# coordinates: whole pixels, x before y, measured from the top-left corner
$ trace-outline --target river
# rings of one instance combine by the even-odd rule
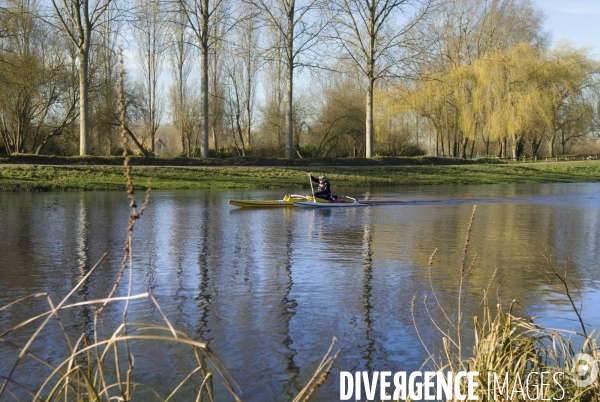
[[[580,288],[581,295],[572,287],[573,297],[583,305],[582,317],[590,330],[600,328],[600,313],[592,307],[599,302],[600,276],[597,265],[600,255],[600,183],[443,186],[361,189],[334,189],[337,193],[376,199],[402,199],[401,205],[330,209],[238,209],[227,204],[230,198],[279,198],[283,192],[234,190],[151,192],[150,204],[134,228],[133,253],[133,293],[151,292],[170,321],[194,339],[205,342],[222,360],[240,386],[242,401],[289,401],[310,378],[335,336],[334,350],[341,350],[328,379],[316,392],[313,401],[339,400],[339,372],[364,370],[409,371],[418,369],[428,356],[412,324],[411,301],[416,296],[415,319],[423,341],[432,350],[439,348],[441,336],[434,328],[422,304],[426,294],[435,320],[441,320],[440,311],[433,303],[427,266],[432,252],[437,248],[431,271],[433,284],[440,303],[451,315],[455,312],[463,248],[473,205],[477,206],[466,265],[477,257],[463,287],[463,314],[468,324],[479,310],[482,295],[496,270],[496,277],[489,290],[491,300],[506,305],[516,298],[544,326],[579,330],[576,318],[562,290],[542,272],[548,270],[546,256]],[[121,267],[129,210],[125,192],[71,192],[63,193],[0,193],[0,307],[32,293],[47,292],[55,304],[62,299],[106,252],[106,258],[69,300],[73,302],[104,298],[111,289]],[[169,352],[161,356],[159,345],[149,344],[136,358],[135,372],[163,394],[193,364],[193,357]],[[61,328],[55,325],[44,330],[31,349],[39,356],[55,364],[62,359]],[[0,332],[47,308],[46,299],[37,297],[0,312]],[[87,306],[66,310],[61,317],[67,332],[74,334],[93,332],[93,310]],[[128,320],[162,325],[161,312],[146,299],[131,303]],[[25,384],[34,384],[47,373],[33,363],[22,363],[15,377]],[[122,320],[122,303],[104,311],[100,325],[108,331]],[[6,375],[17,352],[5,343],[0,344],[0,375]],[[24,329],[4,338],[21,345],[29,335]],[[126,293],[126,275],[116,294]],[[218,386],[218,400],[229,400]],[[183,393],[179,400],[187,400],[192,395]],[[471,336],[466,326],[465,340]]]

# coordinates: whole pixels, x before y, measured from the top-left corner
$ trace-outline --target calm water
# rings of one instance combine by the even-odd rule
[[[150,205],[134,230],[134,292],[152,292],[173,324],[198,340],[206,341],[221,358],[241,386],[243,401],[287,401],[306,383],[335,336],[340,353],[331,376],[316,394],[315,400],[329,401],[339,399],[339,371],[374,370],[416,370],[427,357],[413,327],[410,304],[414,294],[418,297],[416,321],[428,347],[436,348],[440,339],[422,308],[422,297],[430,294],[427,265],[433,249],[439,248],[433,264],[434,284],[441,303],[452,313],[456,304],[458,278],[466,230],[474,203],[478,206],[471,237],[469,261],[477,254],[477,260],[465,284],[465,320],[470,323],[494,270],[499,269],[491,293],[505,304],[516,298],[545,325],[578,329],[565,297],[543,276],[546,252],[561,271],[567,263],[569,276],[582,290],[584,319],[591,329],[600,329],[598,261],[600,257],[600,184],[546,184],[362,189],[335,189],[340,194],[404,200],[402,205],[322,210],[301,209],[255,210],[236,209],[225,202],[230,198],[280,198],[281,191],[210,191],[152,192]],[[108,257],[72,299],[76,301],[105,297],[121,266],[128,211],[124,192],[92,192],[88,193],[0,193],[0,306],[36,292],[48,292],[56,304],[106,252]],[[144,347],[157,350],[136,357],[136,368],[159,390],[174,386],[177,377],[191,368],[192,356],[161,356],[157,344]],[[0,313],[0,332],[44,309],[45,301],[36,298]],[[59,328],[48,328],[32,350],[53,363],[61,360]],[[86,307],[66,311],[63,318],[67,330],[74,333],[91,332],[93,313]],[[148,323],[162,323],[159,312],[145,300],[131,304],[130,320]],[[106,311],[102,325],[108,330],[121,321],[121,311],[116,307]],[[25,365],[19,378],[24,384],[34,383],[43,371]],[[0,361],[9,362],[15,355],[14,349],[0,343]],[[10,339],[21,344],[24,336],[16,332]],[[0,366],[0,375],[6,375],[9,363]]]

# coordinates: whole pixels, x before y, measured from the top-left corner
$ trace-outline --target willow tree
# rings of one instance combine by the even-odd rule
[[[541,125],[549,135],[549,155],[553,156],[553,144],[558,131],[563,135],[563,147],[566,139],[564,135],[566,126],[576,120],[582,121],[586,117],[591,124],[593,114],[584,94],[586,90],[596,90],[598,83],[594,76],[599,64],[589,59],[585,50],[577,50],[566,47],[560,47],[550,50],[523,43],[514,46],[507,51],[499,51],[475,62],[472,67],[473,74],[477,82],[474,103],[477,113],[485,118],[483,130],[490,138],[507,139],[512,147],[512,158],[518,157],[518,147],[528,133],[538,131]],[[580,125],[578,135],[583,135],[588,131]]]
[[[543,108],[543,99],[535,72],[536,59],[541,56],[541,49],[535,49],[527,44],[520,44],[506,51],[495,52],[484,58],[476,61],[470,68],[477,82],[474,91],[473,109],[477,115],[483,116],[482,135],[487,138],[494,139],[508,139],[512,147],[512,157],[517,158],[517,147],[523,136],[530,127]],[[462,124],[467,125],[468,121]]]
[[[425,117],[413,107],[404,102],[406,82],[386,82],[386,85],[382,85],[375,94],[374,103],[378,106],[374,115],[374,126],[378,136],[378,148],[388,156],[415,156],[422,153],[428,147],[433,155],[436,151],[434,134],[438,131],[429,118]],[[429,108],[433,107],[433,102],[429,102],[425,107]],[[362,133],[364,140],[364,123]],[[429,143],[425,140],[429,136]],[[364,102],[362,111],[364,115]]]
[[[393,87],[391,96],[396,97],[398,110],[403,112],[414,111],[427,120],[434,129],[435,133],[435,156],[444,155],[455,156],[452,151],[454,147],[451,141],[450,134],[456,126],[456,120],[454,111],[456,106],[454,98],[458,80],[463,74],[461,70],[450,69],[442,72],[426,72],[422,79],[414,81],[411,86],[399,86]]]
[[[594,130],[594,100],[600,92],[600,62],[591,59],[589,49],[575,49],[566,44],[560,44],[550,51],[545,60],[544,67],[540,72],[542,83],[542,88],[546,97],[546,104],[544,117],[548,128],[548,150],[549,156],[554,156],[554,143],[559,136],[563,153],[566,142],[574,138],[585,135]],[[576,132],[568,134],[567,130]]]
[[[426,18],[415,27],[418,37],[429,39],[431,44],[423,58],[414,63],[416,82],[410,83],[410,93],[407,99],[414,103],[414,108],[436,128],[436,149],[441,145],[442,152],[454,156],[465,156],[468,145],[473,149],[475,136],[482,134],[484,116],[478,110],[474,98],[476,88],[472,68],[473,63],[495,52],[504,51],[519,43],[528,43],[538,47],[546,44],[546,34],[542,31],[543,15],[529,0],[448,0],[439,4],[432,18]]]
[[[529,128],[534,117],[539,115],[543,100],[535,74],[534,62],[541,54],[525,43],[510,49],[492,52],[482,58],[473,60],[471,64],[463,64],[450,67],[442,73],[432,74],[428,80],[417,83],[414,89],[404,97],[405,103],[430,120],[438,131],[446,131],[449,155],[466,157],[468,144],[473,145],[479,135],[485,139],[502,141],[510,139],[512,144],[516,146],[524,132]]]

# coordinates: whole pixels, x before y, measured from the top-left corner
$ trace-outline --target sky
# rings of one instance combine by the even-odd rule
[[[535,3],[546,13],[545,29],[552,32],[552,43],[555,43],[562,39],[566,39],[577,47],[591,46],[592,55],[596,58],[600,58],[600,0],[535,0]]]
[[[562,40],[566,40],[576,47],[591,47],[591,56],[600,61],[600,0],[532,0],[532,3],[538,6],[546,14],[546,19],[543,28],[551,33],[552,41],[552,45]],[[137,63],[133,60],[137,57],[135,53],[127,52],[127,64],[129,69],[135,74],[138,69]],[[163,75],[162,80],[167,83],[171,80],[167,71],[163,71]],[[163,116],[164,121],[169,120],[168,113]],[[166,83],[163,89],[163,94],[168,91]],[[193,79],[198,77],[193,74],[192,74]]]

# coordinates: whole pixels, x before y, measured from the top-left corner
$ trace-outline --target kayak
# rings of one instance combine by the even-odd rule
[[[283,197],[283,199],[273,200],[228,200],[228,203],[231,205],[243,208],[258,208],[265,207],[263,208],[286,207],[295,207],[294,203],[301,201],[312,201],[313,197],[309,196],[304,196],[295,194],[291,194]],[[319,202],[327,202],[326,200],[318,201]]]
[[[402,204],[402,201],[394,200],[360,200],[347,196],[337,196],[335,200],[327,200],[310,196],[291,194],[283,197],[283,199],[273,200],[254,200],[250,199],[244,200],[228,200],[228,204],[242,208],[267,208],[290,207],[350,207],[374,205],[387,205]]]
[[[325,207],[329,208],[334,207],[346,207],[367,206],[371,203],[364,203],[355,199],[351,197],[345,196],[338,196],[335,200],[331,201],[319,202],[315,202],[314,199],[308,200],[295,201],[293,205],[300,207],[313,207],[311,208],[320,207]]]

